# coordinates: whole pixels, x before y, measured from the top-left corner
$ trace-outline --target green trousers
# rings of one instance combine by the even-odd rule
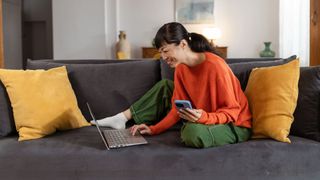
[[[201,148],[221,146],[227,144],[231,144],[245,141],[249,139],[251,134],[251,129],[240,127],[235,126],[231,123],[227,124],[211,125],[207,125],[196,123],[186,122],[181,129],[181,138],[184,144],[191,147]],[[143,123],[149,125],[155,124],[164,118],[171,109],[171,100],[173,92],[174,86],[172,80],[161,80],[149,90],[146,94],[133,104],[130,108],[134,120],[136,124],[141,124]]]

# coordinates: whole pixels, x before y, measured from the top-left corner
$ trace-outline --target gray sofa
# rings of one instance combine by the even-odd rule
[[[241,179],[245,180],[252,179],[276,179],[281,180],[320,179],[320,153],[319,132],[320,91],[319,87],[320,71],[318,67],[301,68],[301,77],[304,81],[299,83],[300,90],[306,94],[299,93],[298,106],[295,113],[296,119],[290,137],[292,144],[283,143],[268,139],[251,140],[243,143],[227,145],[221,147],[202,149],[197,149],[186,147],[181,143],[179,131],[181,124],[176,125],[166,132],[156,136],[145,136],[149,144],[135,147],[115,149],[107,151],[94,126],[60,132],[40,139],[20,142],[17,141],[17,134],[13,132],[8,136],[0,138],[0,178],[5,180],[12,179],[78,179],[178,179],[199,179],[203,180],[210,179]],[[27,69],[49,68],[66,65],[70,81],[77,97],[79,107],[87,120],[91,119],[85,103],[89,102],[95,114],[99,118],[112,115],[127,108],[140,97],[157,82],[163,78],[172,78],[173,70],[168,68],[162,61],[142,60],[119,61],[111,60],[44,60],[40,61],[28,61]],[[277,65],[287,63],[290,59],[230,59],[226,60],[240,81],[243,89],[245,87],[252,68]],[[313,133],[309,133],[310,126]],[[310,118],[317,120],[311,122]],[[311,110],[314,114],[310,117]],[[309,130],[304,128],[309,125]],[[314,80],[309,82],[312,76]]]

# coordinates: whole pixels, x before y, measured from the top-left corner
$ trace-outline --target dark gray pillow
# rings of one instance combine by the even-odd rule
[[[135,61],[139,61],[138,59],[122,60],[121,61],[112,59],[113,60],[99,59],[89,59],[71,60],[54,60],[50,59],[38,60],[27,59],[27,69],[33,69],[39,66],[40,67],[42,67],[50,63],[59,64],[101,64],[118,63],[131,62]]]
[[[232,70],[239,80],[241,84],[243,90],[245,90],[246,85],[250,74],[252,69],[258,67],[265,67],[279,65],[284,64],[292,60],[296,59],[296,55],[293,55],[288,58],[284,59],[274,58],[239,58],[235,59],[235,58],[231,59],[227,59],[225,60],[229,65]],[[164,60],[160,59],[161,75],[162,79],[168,79],[173,80],[174,74],[174,68],[170,68],[170,67]]]
[[[8,96],[6,89],[1,81],[0,82],[0,116],[1,114],[0,123],[0,136],[6,136],[17,132],[15,127],[12,109],[9,97]]]
[[[163,79],[167,79],[172,80],[174,79],[174,68],[172,68],[162,59],[158,60],[160,61],[161,74],[161,78]]]
[[[267,67],[279,65],[287,63],[297,58],[296,57],[295,55],[285,59],[278,60],[272,61],[259,61],[249,62],[237,63],[229,64],[229,66],[235,75],[238,79],[241,85],[242,90],[245,91],[250,74],[253,68],[263,67]]]
[[[294,120],[291,129],[290,134],[295,135],[315,140],[320,142],[320,82],[320,66],[316,67],[305,67],[301,68],[299,83],[299,92],[297,105],[296,109],[294,113]]]
[[[259,61],[257,62],[266,61],[273,61],[280,60],[283,58],[229,58],[225,59],[225,60],[227,64],[239,63],[250,62],[254,62]]]
[[[96,64],[88,64],[79,62],[79,65],[65,60],[63,64],[58,61],[45,63],[36,61],[32,62],[28,62],[28,68],[33,69],[47,69],[64,65],[66,65],[70,81],[77,98],[79,108],[87,120],[92,119],[86,106],[86,102],[89,102],[93,111],[98,119],[116,114],[126,109],[142,96],[156,83],[160,80],[160,66],[159,61],[151,61],[142,60],[138,61],[130,61],[124,62],[120,61],[116,61],[108,63]]]

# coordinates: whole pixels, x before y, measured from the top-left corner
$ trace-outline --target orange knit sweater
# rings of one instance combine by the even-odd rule
[[[172,100],[172,108],[165,118],[155,125],[150,127],[152,134],[158,134],[166,130],[178,122],[180,119],[177,113],[177,109],[174,105],[174,100],[189,100],[195,109],[202,109],[204,110],[200,118],[197,122],[198,123],[210,125],[217,124],[224,124],[232,122],[237,126],[251,128],[251,112],[250,112],[247,99],[242,90],[238,80],[223,59],[211,53],[205,52],[206,58],[202,63],[192,67],[189,67],[183,64],[179,64],[175,69],[174,82],[174,90]]]

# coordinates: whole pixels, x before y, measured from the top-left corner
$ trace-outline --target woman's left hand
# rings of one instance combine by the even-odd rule
[[[202,114],[203,110],[201,109],[193,109],[185,108],[187,109],[182,108],[178,110],[178,113],[179,117],[190,122],[197,122],[200,118]]]

